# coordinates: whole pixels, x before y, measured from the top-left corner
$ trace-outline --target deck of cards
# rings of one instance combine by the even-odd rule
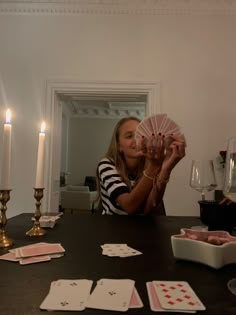
[[[51,311],[53,310],[76,311],[82,311],[86,308],[90,308],[103,310],[126,311],[130,308],[139,308],[144,306],[139,295],[134,285],[135,281],[128,279],[100,279],[97,283],[93,291],[91,292],[93,281],[88,279],[70,280],[61,279],[51,283],[49,292],[41,304],[39,309]]]
[[[8,253],[0,256],[0,259],[15,262],[19,262],[19,264],[23,265],[41,262],[50,261],[52,257],[53,258],[58,258],[63,256],[65,252],[65,250],[60,243],[48,243],[40,242],[38,243],[12,249],[10,249]]]
[[[103,244],[105,245],[101,245],[102,250],[102,254],[111,257],[122,257],[122,258],[134,256],[140,255],[143,253],[139,251],[130,247],[126,244]]]
[[[53,228],[55,225],[57,220],[60,218],[63,213],[59,213],[58,215],[45,215],[41,216],[39,220],[40,224],[40,227],[45,228]],[[32,220],[34,221],[35,219],[33,216]]]
[[[157,312],[168,311],[175,312],[194,313],[197,311],[205,310],[205,307],[187,282],[183,281],[152,281],[146,283],[149,300],[151,310]]]
[[[151,137],[152,135],[157,136],[161,133],[161,134],[165,136],[167,144],[168,145],[171,140],[170,137],[172,135],[178,136],[182,135],[180,128],[176,123],[165,114],[155,114],[157,115],[152,115],[148,117],[147,117],[140,122],[136,129],[135,136],[136,142],[139,143],[139,142],[143,137],[147,139]]]

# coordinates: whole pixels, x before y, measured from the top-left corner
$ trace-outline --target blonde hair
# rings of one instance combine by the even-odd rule
[[[108,158],[109,160],[113,161],[123,181],[126,183],[130,190],[131,190],[131,184],[130,180],[128,176],[128,171],[127,167],[123,153],[119,151],[118,147],[119,141],[120,131],[121,127],[127,122],[133,120],[139,122],[141,120],[136,117],[130,116],[128,117],[122,118],[116,125],[113,131],[112,137],[107,151],[104,157]],[[140,162],[138,166],[137,174],[136,179],[137,180],[142,176],[143,168],[144,170],[145,159],[144,157],[140,157]],[[98,171],[97,169],[97,187],[99,195],[100,195],[100,183]]]

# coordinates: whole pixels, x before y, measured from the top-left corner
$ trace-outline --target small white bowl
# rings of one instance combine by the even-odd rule
[[[176,259],[180,259],[192,261],[205,264],[216,269],[220,268],[227,264],[236,263],[236,237],[231,236],[228,232],[222,231],[204,231],[181,228],[181,234],[171,236],[171,241],[173,253]],[[223,239],[227,242],[219,246],[208,242],[209,238],[218,239]]]

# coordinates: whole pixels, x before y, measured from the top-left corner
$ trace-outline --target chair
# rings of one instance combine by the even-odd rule
[[[60,202],[61,200],[61,208],[65,211],[70,210],[72,214],[75,211],[80,211],[91,213],[93,213],[96,208],[98,203],[97,198],[97,191],[90,191],[88,186],[84,186],[68,185],[65,190],[61,191]]]
[[[96,191],[97,189],[96,177],[92,176],[86,176],[85,179],[84,186],[88,186],[90,191]]]

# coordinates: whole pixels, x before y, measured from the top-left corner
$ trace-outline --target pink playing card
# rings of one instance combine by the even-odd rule
[[[8,253],[7,253],[3,255],[0,256],[1,261],[2,260],[5,260],[14,262],[18,262],[20,259],[21,258],[16,258],[15,254],[10,252]]]
[[[143,307],[143,304],[139,294],[136,288],[133,289],[135,290],[133,290],[129,305],[129,308],[139,308]]]
[[[52,260],[51,259],[50,257],[45,255],[46,256],[40,256],[34,257],[24,258],[19,261],[20,264],[23,265],[31,264],[36,263],[48,261]]]
[[[31,248],[20,248],[19,251],[20,257],[29,257],[42,255],[46,255],[65,252],[65,249],[59,244],[46,244],[48,245],[33,247],[35,248],[29,247]]]

